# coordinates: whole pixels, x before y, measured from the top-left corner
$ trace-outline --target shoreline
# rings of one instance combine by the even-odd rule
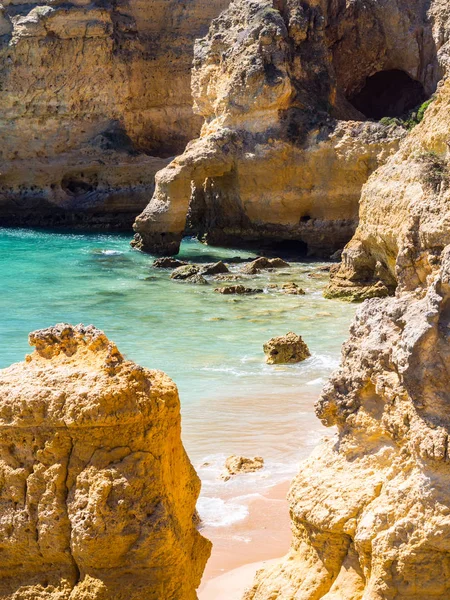
[[[201,533],[213,542],[212,554],[206,566],[202,581],[198,591],[198,600],[240,600],[244,591],[252,582],[256,571],[264,564],[277,559],[287,553],[290,547],[291,535],[288,503],[286,497],[290,484],[288,480],[274,486],[262,494],[250,499],[248,505],[249,513],[246,518],[228,527],[220,527],[206,526],[201,529]]]

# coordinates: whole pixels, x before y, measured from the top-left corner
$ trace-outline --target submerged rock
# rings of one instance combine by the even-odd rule
[[[208,281],[199,273],[191,276],[183,280],[185,283],[189,283],[199,285],[209,285]]]
[[[104,333],[94,327],[60,325],[31,333],[29,339],[35,350],[25,361],[0,371],[0,479],[1,483],[0,596],[6,600],[162,600],[195,600],[203,569],[210,552],[210,543],[199,534],[194,525],[200,482],[184,450],[180,435],[180,405],[176,386],[164,373],[143,368],[125,359]]]
[[[281,291],[286,294],[291,295],[305,295],[306,293],[305,291],[294,282],[288,282],[281,287]]]
[[[263,293],[263,289],[248,288],[242,285],[237,285],[233,286],[227,286],[215,289],[214,291],[221,294],[226,295],[247,295],[254,294]]]
[[[188,264],[187,262],[176,259],[172,257],[162,257],[155,260],[152,265],[154,268],[171,269],[175,269]]]
[[[301,337],[293,332],[290,332],[284,336],[282,336],[273,338],[264,344],[263,348],[266,355],[266,362],[269,364],[288,364],[302,362],[311,355],[307,346]]]
[[[247,458],[242,456],[232,455],[225,461],[225,469],[221,476],[224,481],[228,481],[233,476],[240,474],[255,472],[262,469],[264,466],[264,459],[261,457]]]
[[[243,278],[242,277],[242,276],[238,274],[229,272],[231,273],[228,273],[221,274],[214,276],[214,280],[217,281],[236,281]]]
[[[258,258],[242,268],[240,272],[244,274],[253,275],[258,273],[262,270],[275,269],[284,268],[289,266],[289,263],[279,258],[270,259],[265,257],[260,257]]]

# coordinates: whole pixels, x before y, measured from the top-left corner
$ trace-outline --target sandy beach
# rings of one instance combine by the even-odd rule
[[[291,537],[288,504],[286,498],[290,482],[285,482],[270,489],[263,495],[253,498],[249,502],[249,515],[243,520],[229,527],[204,527],[201,532],[214,543],[211,557],[207,564],[202,582],[198,592],[199,600],[240,600],[244,591],[252,582],[256,571],[265,563],[280,557],[288,551]]]

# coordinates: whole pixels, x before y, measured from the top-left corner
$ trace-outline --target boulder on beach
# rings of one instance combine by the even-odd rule
[[[221,294],[226,295],[247,295],[254,294],[263,293],[263,289],[249,288],[242,285],[237,285],[233,286],[227,286],[215,289],[214,291]]]
[[[225,460],[225,468],[221,475],[221,479],[228,481],[231,477],[236,475],[254,472],[260,470],[264,467],[264,459],[258,456],[251,458],[236,455],[232,455]]]
[[[269,364],[291,364],[301,362],[308,358],[311,355],[307,345],[300,336],[292,332],[290,332],[284,336],[275,337],[271,339],[263,346],[266,357],[266,362]]]
[[[241,273],[249,275],[257,274],[262,270],[277,269],[289,267],[289,263],[280,258],[275,258],[271,259],[264,257],[260,257],[246,265],[241,269]]]

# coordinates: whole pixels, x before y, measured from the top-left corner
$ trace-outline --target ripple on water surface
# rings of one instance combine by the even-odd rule
[[[236,496],[250,491],[257,480],[259,486],[285,478],[295,472],[297,461],[306,456],[324,431],[313,414],[313,405],[327,376],[338,364],[341,345],[346,336],[354,310],[352,306],[322,298],[322,290],[328,278],[322,263],[292,263],[288,269],[258,275],[246,282],[250,286],[266,289],[266,293],[247,297],[224,296],[214,293],[215,285],[197,286],[171,281],[167,270],[152,269],[153,257],[131,250],[128,236],[0,229],[0,266],[2,278],[0,302],[0,368],[22,359],[28,350],[27,336],[30,331],[60,322],[94,324],[105,331],[128,357],[145,366],[164,370],[177,382],[180,391],[183,415],[183,438],[188,451],[203,480],[203,503],[206,521],[210,513],[215,526],[229,522],[231,512],[245,517],[245,509],[236,509]],[[271,366],[265,365],[262,346],[271,336],[286,334],[289,330],[302,335],[312,351],[312,357],[299,365]],[[243,481],[222,483],[217,479],[226,457],[231,453],[264,456],[267,467],[260,473],[249,476]],[[189,239],[183,241],[180,258],[208,263],[240,256],[253,257],[248,251],[214,248]],[[267,290],[268,284],[294,281],[307,291],[305,296],[290,296]],[[237,272],[239,264],[230,267]]]

